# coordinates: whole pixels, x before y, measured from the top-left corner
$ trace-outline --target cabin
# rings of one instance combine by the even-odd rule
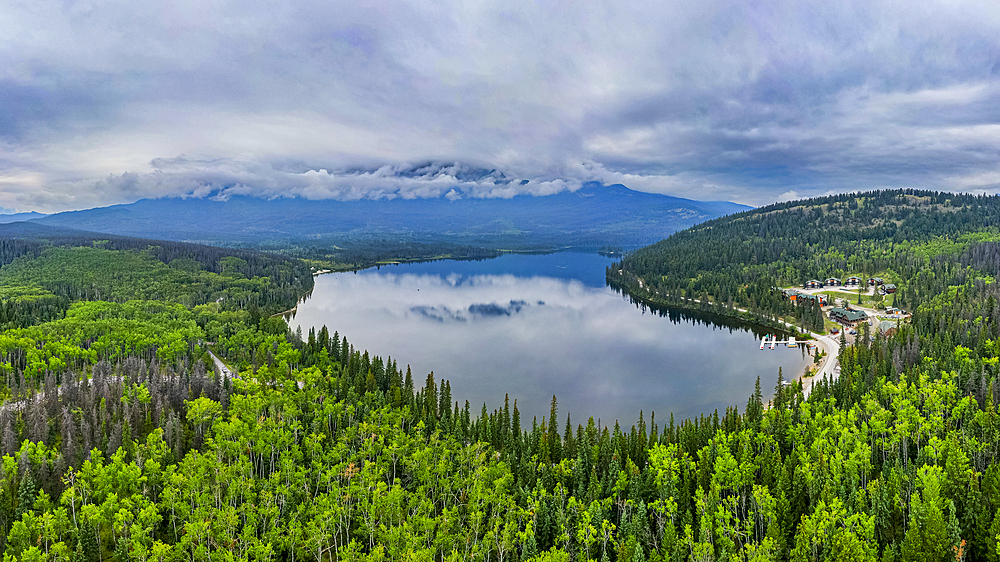
[[[824,306],[828,303],[825,295],[816,295],[801,293],[797,294],[797,300],[802,301],[806,301],[818,303],[820,306]]]
[[[802,293],[795,289],[788,288],[781,290],[783,296],[793,302],[807,301],[820,303],[820,306],[825,306],[827,301],[825,295],[814,295],[806,293]]]
[[[829,286],[841,285],[842,284],[840,279],[831,277],[826,279],[825,282],[826,285]]]
[[[812,289],[821,288],[824,286],[822,282],[818,280],[813,279],[806,282],[802,286],[807,289]]]
[[[846,326],[854,327],[859,323],[867,320],[867,315],[864,311],[858,310],[836,307],[830,310],[829,315],[830,319]]]
[[[871,286],[879,285],[883,285],[884,284],[884,280],[882,278],[878,277],[868,278],[868,284]]]
[[[896,284],[885,284],[881,286],[881,290],[883,294],[891,294],[896,293],[897,289]]]
[[[845,280],[844,285],[849,285],[856,286],[860,285],[861,281],[860,277],[854,276],[850,276],[852,277],[849,277]]]

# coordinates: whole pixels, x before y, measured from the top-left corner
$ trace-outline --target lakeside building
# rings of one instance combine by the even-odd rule
[[[859,323],[867,320],[868,316],[864,311],[858,310],[836,307],[830,310],[829,315],[830,319],[846,326],[854,327]]]
[[[806,301],[817,303],[824,307],[827,303],[827,299],[825,295],[814,295],[800,292],[794,288],[781,289],[783,296],[793,302]]]

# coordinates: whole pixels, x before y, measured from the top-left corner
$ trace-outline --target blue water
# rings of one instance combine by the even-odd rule
[[[443,261],[385,266],[353,273],[319,275],[311,297],[299,306],[291,325],[337,330],[357,348],[411,367],[418,386],[432,370],[437,380],[450,379],[454,398],[478,411],[485,401],[489,410],[502,407],[505,394],[517,402],[524,422],[548,414],[552,394],[557,395],[561,422],[569,412],[575,425],[592,416],[609,425],[618,420],[626,427],[638,419],[640,410],[664,422],[672,412],[678,419],[738,405],[743,409],[759,375],[766,399],[774,387],[780,366],[787,377],[800,374],[810,359],[799,349],[759,350],[759,336],[748,327],[724,319],[672,310],[659,313],[636,306],[605,285],[605,269],[613,260],[594,254],[564,252],[545,255],[507,255],[496,259],[476,261]]]

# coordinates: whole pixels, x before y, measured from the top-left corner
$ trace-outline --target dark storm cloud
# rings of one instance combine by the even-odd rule
[[[726,199],[755,204],[834,191],[905,186],[995,192],[1000,176],[1000,13],[993,2],[742,2],[738,1],[547,3],[387,2],[96,3],[43,1],[8,5],[0,28],[0,172],[0,207],[49,211],[109,204],[156,196],[222,196],[243,192],[269,197],[510,197],[518,193],[548,194],[595,180],[699,199]]]

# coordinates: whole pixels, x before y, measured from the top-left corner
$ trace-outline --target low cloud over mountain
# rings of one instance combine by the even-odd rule
[[[374,191],[338,189],[333,174],[327,187],[305,184],[296,189],[262,191],[243,186],[213,187],[182,198],[145,199],[131,204],[54,214],[37,220],[46,225],[117,234],[218,243],[259,242],[278,240],[326,240],[325,245],[340,240],[374,236],[454,242],[492,248],[522,247],[529,239],[540,245],[588,245],[649,243],[701,221],[749,208],[728,202],[704,202],[633,191],[621,185],[605,185],[594,182],[562,185],[558,192],[545,196],[530,196],[531,181],[512,179],[495,171],[453,167],[418,167],[386,171],[345,173],[341,178],[384,178],[384,182],[397,188]],[[436,193],[411,187],[433,185]]]
[[[859,189],[908,186],[997,193],[1000,104],[1000,12],[993,1],[902,3],[892,0],[854,0],[832,3],[711,1],[613,3],[601,6],[514,1],[502,4],[461,2],[354,4],[321,2],[206,4],[193,11],[154,3],[111,4],[44,0],[7,5],[0,23],[0,100],[0,208],[50,212],[129,202],[149,197],[242,194],[345,199],[368,197],[509,197],[515,193],[543,194],[571,190],[588,180],[688,198],[762,204],[785,198]],[[465,175],[478,168],[503,176]]]

